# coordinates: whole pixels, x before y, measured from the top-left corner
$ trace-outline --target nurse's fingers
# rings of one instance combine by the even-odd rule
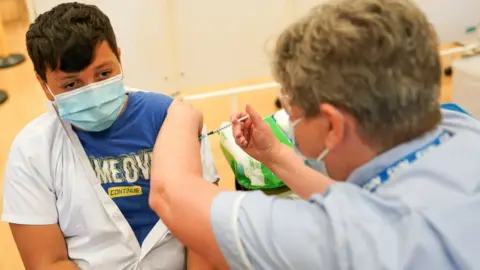
[[[243,113],[237,113],[232,115],[231,119],[232,123],[232,130],[233,134],[236,144],[242,147],[246,146],[248,143],[246,135],[246,129],[247,131],[250,125],[251,127],[251,123],[246,123],[246,120],[250,120],[248,119],[242,121],[238,121],[238,119],[247,115],[248,114],[241,112]]]
[[[252,124],[250,119],[247,120],[249,120],[249,124],[248,128],[244,128],[244,136],[245,140],[244,145],[245,143],[244,147],[246,147],[252,143],[252,138],[253,128],[254,128],[253,124]]]
[[[239,113],[235,113],[231,115],[230,119],[233,124],[235,124],[239,121],[237,120],[247,115],[245,112],[237,112]]]
[[[243,112],[239,112],[241,113],[236,113],[231,116],[231,121],[234,125],[238,122],[244,123],[244,125],[243,126],[248,129],[251,128],[251,127],[253,123],[248,114]],[[245,117],[248,116],[247,118],[240,121],[240,118]]]
[[[248,120],[250,120],[253,125],[257,126],[263,124],[264,122],[263,118],[258,113],[251,105],[247,105],[246,107],[246,111],[249,116]]]
[[[239,119],[247,115],[246,113],[242,112],[238,113],[236,113],[231,116],[232,128],[234,132],[234,134],[238,133],[243,132],[244,125],[245,121],[239,121]]]
[[[242,128],[244,135],[244,136],[248,138],[248,136],[247,136],[250,132],[251,128],[252,130],[253,125],[252,121],[249,117],[247,118],[246,119],[242,121],[243,125],[243,130]]]

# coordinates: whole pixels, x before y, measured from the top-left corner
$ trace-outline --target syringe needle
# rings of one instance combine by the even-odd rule
[[[206,137],[214,134],[217,133],[222,130],[232,126],[234,124],[230,122],[230,123],[227,124],[216,129],[212,130],[209,132],[199,137],[200,140]],[[238,122],[243,121],[249,118],[249,115],[245,115],[237,120]]]

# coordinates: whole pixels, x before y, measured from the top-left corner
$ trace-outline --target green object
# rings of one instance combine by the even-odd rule
[[[467,27],[465,32],[467,33],[465,34],[470,34],[476,32],[477,28],[476,26],[469,26],[471,27]]]
[[[276,189],[281,187],[285,187],[284,183],[267,168],[262,164],[247,154],[236,145],[234,141],[231,128],[228,128],[223,130],[219,133],[221,137],[220,144],[222,151],[230,166],[239,184],[247,189],[256,190]],[[264,117],[265,122],[269,125],[277,139],[282,143],[291,147],[293,147],[288,137],[282,129],[271,116]]]

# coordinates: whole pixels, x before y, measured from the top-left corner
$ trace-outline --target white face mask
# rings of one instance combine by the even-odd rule
[[[296,125],[302,120],[304,119],[300,118],[291,123],[289,120],[290,128],[290,137],[292,141],[293,147],[294,145],[294,150],[297,154],[297,155],[301,156],[304,160],[305,165],[315,170],[316,171],[328,176],[328,174],[323,158],[328,154],[329,150],[328,148],[327,148],[321,152],[317,158],[313,159],[306,158],[301,152],[297,146],[296,143],[295,136],[295,132],[294,130]]]

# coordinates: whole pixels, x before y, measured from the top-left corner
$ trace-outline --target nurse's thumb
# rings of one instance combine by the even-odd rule
[[[264,123],[263,119],[252,106],[248,104],[246,107],[246,112],[251,120],[253,125],[254,125],[258,127],[263,123]]]

